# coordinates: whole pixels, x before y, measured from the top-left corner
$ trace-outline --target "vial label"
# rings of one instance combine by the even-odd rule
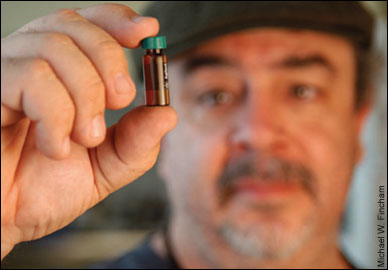
[[[167,64],[166,62],[164,63],[163,63],[164,79],[164,87],[165,89],[169,89],[168,79],[168,75]]]
[[[169,88],[168,81],[167,60],[165,54],[146,54],[143,58],[143,72],[145,85],[146,95],[146,105],[151,106],[164,106],[169,105]]]

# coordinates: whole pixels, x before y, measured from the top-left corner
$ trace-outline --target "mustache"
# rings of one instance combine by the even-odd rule
[[[315,199],[316,197],[316,181],[311,171],[304,166],[281,158],[259,154],[249,154],[233,162],[227,164],[217,183],[217,189],[221,195],[221,204],[224,204],[234,193],[236,184],[244,177],[249,177],[259,183],[271,183],[298,184],[310,195]]]

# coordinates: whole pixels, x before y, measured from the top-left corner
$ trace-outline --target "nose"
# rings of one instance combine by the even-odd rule
[[[235,119],[235,122],[230,135],[230,139],[233,146],[239,149],[246,149],[266,151],[272,152],[277,151],[286,147],[286,142],[285,129],[287,124],[281,111],[281,106],[279,106],[279,102],[276,102],[276,96],[269,93],[254,91],[247,91],[251,93],[247,97],[246,104]]]

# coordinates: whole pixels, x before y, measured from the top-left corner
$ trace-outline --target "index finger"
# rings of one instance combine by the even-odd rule
[[[65,9],[59,10],[56,12],[69,13],[77,13],[92,23],[101,28],[111,35],[121,46],[128,48],[135,48],[139,46],[142,39],[157,35],[159,28],[159,23],[157,19],[152,17],[142,17],[128,6],[120,4],[106,3],[84,8]],[[22,32],[36,31],[36,28],[43,30],[47,28],[50,22],[49,15],[36,19],[25,25],[9,36]]]
[[[129,7],[124,5],[108,3],[77,10],[75,11],[84,17],[94,24],[100,27],[110,34],[121,45],[128,48],[135,48],[139,46],[142,39],[148,37],[157,35],[159,31],[159,24],[157,19],[152,17],[143,17],[138,14]]]
[[[59,32],[68,35],[75,43],[93,63],[104,82],[107,90],[106,95],[106,107],[110,109],[117,109],[125,107],[133,99],[135,91],[128,91],[129,88],[135,90],[135,86],[128,72],[127,62],[123,51],[120,45],[125,47],[132,48],[137,47],[142,39],[157,34],[159,29],[158,21],[154,18],[144,18],[140,16],[130,8],[124,5],[114,4],[104,4],[83,9],[73,10],[66,9],[58,11],[33,21],[20,29],[18,32],[29,32],[33,31],[44,32]]]

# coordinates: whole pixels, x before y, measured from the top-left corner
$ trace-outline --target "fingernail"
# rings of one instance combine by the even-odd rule
[[[131,92],[132,88],[131,84],[127,76],[121,73],[120,73],[116,75],[115,80],[115,84],[116,92],[119,94],[128,94]]]
[[[66,137],[63,142],[63,150],[66,154],[70,152],[70,138],[68,137]]]
[[[140,16],[135,16],[130,19],[135,23],[139,23],[143,21],[146,17]]]
[[[105,126],[104,118],[104,114],[99,114],[92,120],[91,133],[91,137],[94,138],[98,138],[102,136],[104,132]]]

